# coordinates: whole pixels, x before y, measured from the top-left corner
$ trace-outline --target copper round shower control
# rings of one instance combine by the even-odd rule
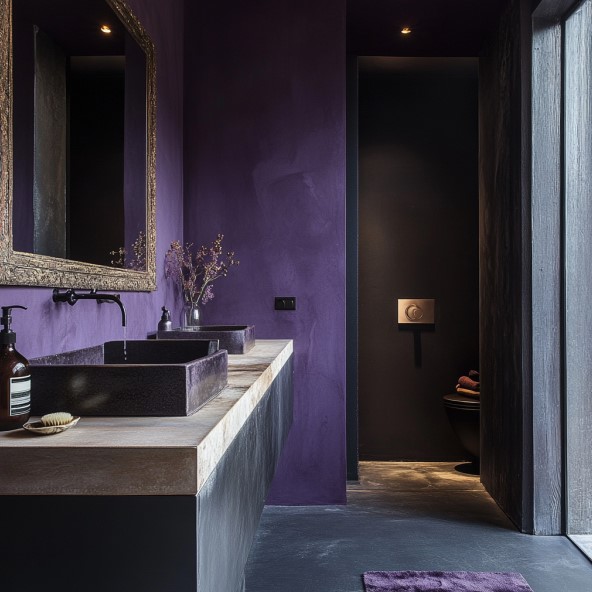
[[[411,304],[405,308],[405,315],[410,321],[415,322],[420,321],[424,315],[424,311],[416,304]]]

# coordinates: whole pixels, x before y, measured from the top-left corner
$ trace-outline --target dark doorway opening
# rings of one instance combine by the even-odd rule
[[[385,458],[380,450],[371,450],[359,439],[364,410],[358,395],[362,388],[360,373],[364,360],[357,356],[361,350],[359,344],[364,321],[358,316],[359,298],[358,283],[367,280],[359,266],[360,244],[363,237],[363,229],[360,225],[358,185],[360,181],[359,154],[358,88],[359,84],[358,61],[371,56],[381,56],[389,58],[426,58],[427,62],[447,58],[472,58],[475,63],[486,46],[497,34],[500,18],[511,2],[495,0],[487,0],[478,4],[461,0],[417,0],[394,3],[381,0],[369,7],[363,0],[348,0],[347,29],[347,121],[348,170],[347,177],[347,412],[347,443],[348,479],[357,480],[357,465],[359,457]],[[455,374],[467,372],[466,364],[475,364],[478,352],[474,351],[472,356],[454,356],[455,362],[449,362],[445,382],[441,373],[434,387],[422,386],[423,392],[438,393],[429,395],[424,402],[432,408],[435,400],[454,388]],[[380,309],[379,315],[390,314],[389,329],[400,336],[396,326],[394,309],[396,297],[415,296],[429,297],[428,294],[402,294],[397,287],[389,295],[389,303]],[[428,344],[439,336],[438,328],[434,333],[423,335],[419,341],[423,368],[427,362]],[[433,436],[429,420],[418,427],[416,434]],[[385,424],[392,423],[398,409],[391,407],[381,420]],[[404,355],[411,354],[417,359],[417,342],[405,349]],[[439,425],[439,440],[448,427],[445,422]],[[410,456],[410,451],[401,450],[397,455],[402,458]],[[420,397],[406,402],[412,405],[422,402]],[[393,358],[401,353],[390,351],[391,367]],[[401,31],[408,26],[412,33],[404,35]],[[462,272],[458,271],[459,281],[463,282]],[[472,204],[477,208],[477,193]],[[475,297],[472,309],[479,305]],[[476,179],[478,169],[474,166],[473,172]],[[476,99],[472,106],[473,112],[477,107]],[[420,280],[417,289],[423,288]],[[397,376],[390,381],[396,384]],[[449,447],[447,454],[454,454]],[[440,406],[438,412],[445,413]]]
[[[440,461],[464,459],[466,455],[451,427],[442,404],[442,396],[454,392],[458,377],[478,367],[479,332],[478,291],[478,98],[477,59],[471,58],[405,58],[365,57],[359,59],[359,144],[358,192],[359,206],[359,274],[358,285],[359,335],[358,348],[359,372],[358,395],[361,460],[395,460]],[[397,323],[397,298],[434,298],[436,302],[436,323],[410,331]]]

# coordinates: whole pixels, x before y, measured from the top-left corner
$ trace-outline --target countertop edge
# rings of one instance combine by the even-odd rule
[[[87,422],[57,436],[39,437],[18,432],[4,432],[0,437],[0,496],[16,495],[145,496],[196,496],[293,353],[293,340],[258,340],[259,348],[255,346],[249,353],[230,355],[228,385],[220,394],[192,416],[179,418],[82,418]]]
[[[197,479],[196,494],[200,490],[244,424],[270,387],[272,383],[293,353],[293,344],[290,340],[267,368],[255,381],[224,416],[202,440],[197,448]],[[211,449],[216,449],[216,456],[209,454]],[[238,355],[229,356],[229,361],[233,361]]]

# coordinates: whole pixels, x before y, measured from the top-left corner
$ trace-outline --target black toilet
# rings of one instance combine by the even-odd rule
[[[445,410],[450,422],[454,430],[468,454],[473,462],[478,465],[480,454],[480,399],[456,393],[443,396]]]

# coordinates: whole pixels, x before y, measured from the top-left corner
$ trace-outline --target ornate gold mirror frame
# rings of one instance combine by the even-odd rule
[[[12,222],[13,188],[13,117],[12,0],[0,0],[0,285],[19,285],[131,291],[151,291],[156,289],[156,258],[155,254],[156,238],[156,180],[155,176],[156,158],[156,80],[154,46],[141,24],[123,0],[105,0],[119,17],[146,55],[146,230],[146,271],[141,271],[104,266],[13,250],[13,226]]]

